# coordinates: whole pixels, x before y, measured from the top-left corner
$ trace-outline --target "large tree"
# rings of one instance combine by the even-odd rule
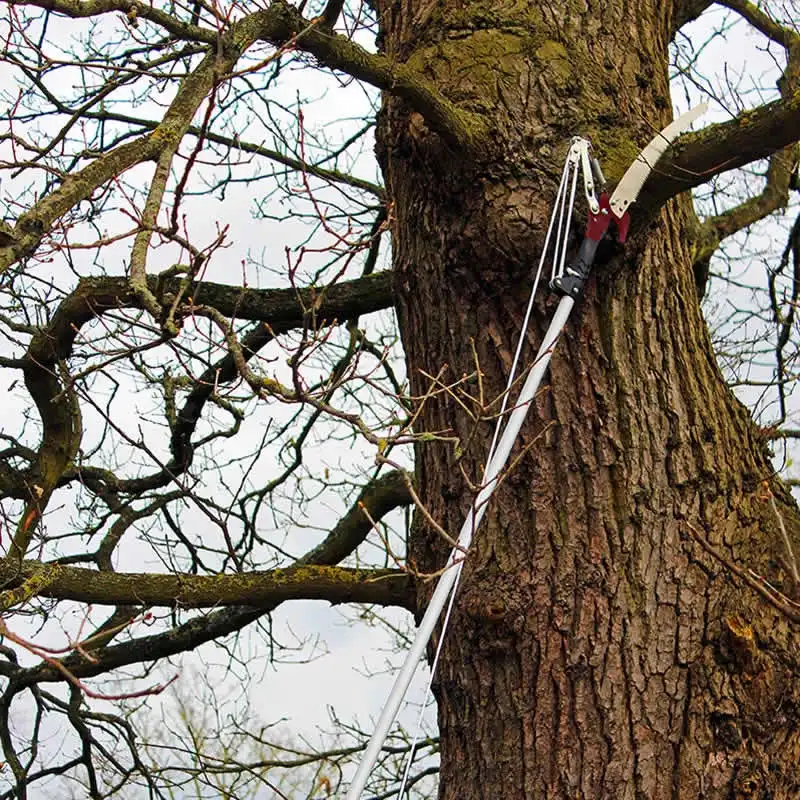
[[[323,5],[159,0],[5,0],[4,61],[14,78],[3,135],[6,209],[0,240],[4,372],[30,407],[3,422],[3,654],[0,738],[15,797],[57,772],[78,776],[92,797],[106,797],[138,779],[157,797],[162,773],[139,758],[127,718],[94,712],[87,696],[97,676],[122,676],[216,640],[236,654],[234,636],[295,597],[394,606],[420,614],[478,486],[569,140],[586,135],[613,185],[644,143],[672,118],[669,67],[684,27],[713,4],[699,0],[668,0],[544,3],[447,0],[380,0],[368,8],[332,0]],[[723,380],[701,308],[716,250],[731,236],[787,205],[800,128],[800,42],[789,4],[718,3],[759,31],[782,71],[774,99],[679,139],[662,160],[638,201],[626,246],[603,243],[594,275],[559,347],[517,450],[471,549],[434,683],[440,730],[440,797],[790,798],[800,796],[800,657],[798,649],[800,513],[775,470],[769,445],[786,432],[792,337],[800,267],[800,223],[772,259],[764,309],[776,331],[778,419],[758,425]],[[305,111],[278,92],[299,64],[382,90],[374,127],[382,184],[353,173],[352,155],[373,122],[337,133],[315,130]],[[309,218],[315,226],[307,246],[286,252],[286,268],[271,264],[278,288],[262,290],[270,265],[245,263],[220,211],[241,185],[259,188],[263,220],[278,219],[277,203],[295,199],[289,219]],[[50,624],[87,605],[112,607],[102,624],[71,632],[66,654],[47,652],[22,621],[31,612]],[[343,486],[352,508],[303,554],[281,537],[281,526],[320,525],[315,503]],[[42,767],[36,757],[41,717],[60,712],[81,743],[75,757]],[[367,447],[377,466],[309,464],[313,444],[328,439]],[[697,216],[689,190],[753,163],[764,173],[736,181]],[[390,335],[362,315],[396,307],[408,383],[392,368]],[[406,559],[382,519],[395,508],[414,505]],[[530,362],[554,304],[542,291],[522,356]],[[37,713],[27,735],[13,721],[25,696]],[[391,234],[391,270],[375,271],[384,234]],[[132,415],[131,387],[150,403],[146,417]],[[413,476],[394,454],[414,444]],[[125,758],[107,754],[114,735],[129,746]]]

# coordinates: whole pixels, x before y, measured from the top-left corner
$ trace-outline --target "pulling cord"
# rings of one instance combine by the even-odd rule
[[[569,159],[565,162],[545,240],[523,321],[520,335],[496,424],[486,463],[488,467],[494,455],[510,393],[516,378],[517,369],[529,326],[536,295],[556,218],[559,217],[559,224],[556,230],[556,238],[552,277],[562,274],[566,255],[567,237],[575,199],[578,170],[574,170],[565,227],[564,214],[567,197],[566,187],[571,163]],[[450,594],[427,684],[422,705],[417,720],[411,746],[405,760],[404,770],[398,794],[398,800],[403,800],[415,755],[422,733],[423,718],[432,698],[432,685],[452,611],[461,576],[464,561],[462,557],[450,567],[456,574]],[[450,557],[451,562],[456,555],[456,547]]]

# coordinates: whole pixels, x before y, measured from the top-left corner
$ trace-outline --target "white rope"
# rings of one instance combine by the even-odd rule
[[[493,456],[500,433],[502,420],[506,409],[510,392],[516,377],[516,372],[520,356],[524,345],[537,291],[556,218],[555,209],[551,214],[544,244],[521,328],[521,332],[513,360],[510,374],[503,397],[501,407],[487,459],[487,466]],[[556,206],[565,194],[564,190],[570,165],[568,158],[564,166],[557,193],[556,200]],[[557,238],[561,232],[557,231]]]
[[[572,166],[573,169],[571,186],[568,205],[566,192],[561,189],[556,201],[560,203],[559,214],[559,223],[556,240],[551,279],[563,277],[568,243],[568,235],[573,211],[576,192],[578,174],[577,161],[574,157],[572,147],[565,165],[565,175]],[[566,223],[564,219],[564,213],[565,207],[567,210]]]
[[[574,168],[565,225],[570,225],[577,183],[578,161],[573,158],[574,142],[565,166],[525,317],[525,326],[518,345],[484,474],[484,481],[460,530],[456,543],[440,576],[403,665],[397,676],[346,796],[346,800],[358,800],[389,733],[444,606],[448,605],[416,733],[404,774],[400,797],[404,790],[421,728],[421,717],[427,705],[430,688],[455,597],[455,591],[460,578],[464,552],[468,549],[507,462],[514,444],[549,363],[555,345],[574,305],[574,300],[568,296],[562,297],[540,346],[538,353],[500,436],[499,433],[529,322],[535,295],[549,244],[555,218],[559,219],[554,260],[562,269],[566,253],[567,231],[564,227],[568,177],[570,168]]]
[[[571,165],[574,170],[566,222],[566,226],[570,224],[575,196],[578,170],[568,155],[563,169],[553,210],[551,214],[543,248],[541,254],[523,321],[519,338],[503,397],[487,459],[484,474],[493,457],[503,424],[504,416],[515,380],[520,357],[525,343],[537,292],[556,218],[559,217],[559,225],[556,231],[556,243],[552,278],[556,275],[557,264],[563,270],[563,264],[566,253],[567,232],[561,227],[564,223],[564,208],[567,196],[566,186]],[[417,719],[411,746],[405,760],[404,770],[398,794],[398,800],[403,800],[415,755],[422,733],[422,727],[425,713],[432,697],[432,685],[452,611],[464,563],[463,558],[451,567],[457,573],[452,587],[430,671],[421,708]],[[562,234],[564,239],[563,255],[559,261],[559,247]]]
[[[398,800],[403,800],[415,753],[421,736],[423,719],[432,695],[432,685],[452,611],[462,571],[463,560],[451,568],[457,571],[456,577],[450,594],[447,608],[427,683],[423,703],[417,720],[415,732],[409,752],[406,758],[404,770],[398,794]]]

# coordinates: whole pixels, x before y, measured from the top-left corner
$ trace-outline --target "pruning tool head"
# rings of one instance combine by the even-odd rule
[[[696,119],[708,109],[708,103],[702,103],[682,115],[661,131],[649,142],[629,167],[618,184],[610,199],[610,209],[617,221],[620,232],[620,241],[624,241],[629,222],[626,218],[628,208],[637,198],[644,184],[660,158],[674,140]]]
[[[616,222],[619,243],[625,242],[630,224],[629,206],[636,200],[642,187],[660,158],[674,140],[692,121],[706,111],[707,105],[701,104],[675,120],[648,143],[627,170],[610,199],[604,190],[598,199],[595,192],[595,179],[602,189],[604,178],[598,164],[589,155],[590,144],[587,140],[577,137],[572,142],[564,175],[566,176],[570,166],[574,169],[570,204],[574,199],[578,165],[583,175],[585,192],[589,208],[588,222],[583,240],[577,253],[569,266],[565,266],[566,243],[559,251],[560,233],[556,241],[556,257],[551,287],[557,291],[574,299],[580,297],[594,260],[600,242],[606,234],[612,219]],[[568,229],[572,205],[566,224]],[[563,202],[562,187],[558,193]]]

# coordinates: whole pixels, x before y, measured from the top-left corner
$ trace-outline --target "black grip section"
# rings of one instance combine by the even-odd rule
[[[565,270],[563,275],[552,280],[551,285],[552,289],[564,295],[570,296],[576,299],[580,296],[594,260],[599,243],[587,237],[584,237],[576,257]]]

